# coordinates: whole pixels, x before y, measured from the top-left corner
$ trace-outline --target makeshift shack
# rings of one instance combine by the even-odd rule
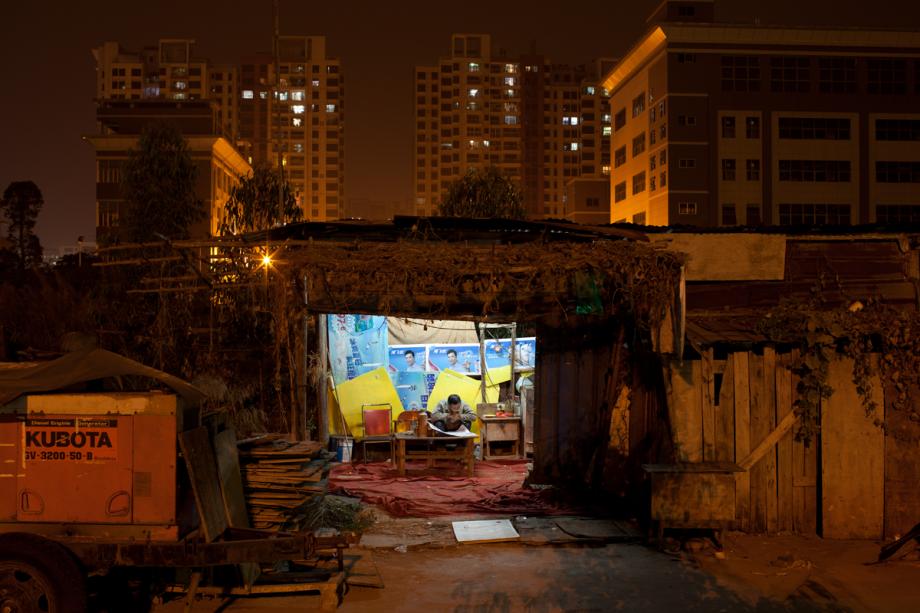
[[[882,538],[904,533],[920,519],[920,427],[911,334],[917,321],[918,238],[903,234],[854,232],[846,234],[717,233],[668,232],[650,236],[654,243],[688,255],[686,274],[686,343],[681,351],[663,357],[662,393],[638,384],[622,407],[629,435],[613,441],[624,460],[657,441],[648,431],[649,417],[656,415],[669,421],[674,470],[727,473],[731,488],[710,494],[733,509],[736,527],[750,532],[816,534],[833,538]],[[694,497],[673,489],[659,512],[678,526]]]

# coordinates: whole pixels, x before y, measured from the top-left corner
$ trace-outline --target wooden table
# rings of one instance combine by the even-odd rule
[[[513,416],[499,417],[495,416],[480,416],[482,424],[482,441],[483,459],[490,459],[494,457],[517,458],[522,457],[521,450],[521,416]],[[511,454],[497,455],[492,453],[492,442],[511,442]]]
[[[467,476],[472,478],[474,469],[474,443],[476,435],[471,433],[467,436],[433,436],[419,437],[409,433],[396,433],[396,444],[397,471],[400,476],[405,476],[407,460],[425,459],[427,466],[431,466],[434,460],[441,459],[449,459],[458,461],[465,466]],[[446,449],[449,444],[457,445],[455,449]]]

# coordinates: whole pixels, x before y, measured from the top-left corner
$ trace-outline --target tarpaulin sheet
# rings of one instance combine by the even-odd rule
[[[334,466],[329,477],[330,492],[360,498],[367,503],[380,506],[391,515],[399,517],[428,517],[463,514],[486,513],[536,515],[563,514],[570,511],[552,500],[552,490],[534,490],[523,485],[527,470],[525,460],[513,461],[476,461],[474,477],[459,476],[455,467],[422,468],[424,463],[407,462],[407,476],[401,478],[389,462]]]

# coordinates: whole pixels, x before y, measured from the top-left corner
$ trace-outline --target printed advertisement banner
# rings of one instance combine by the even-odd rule
[[[386,317],[361,315],[338,314],[328,316],[328,338],[331,366],[334,379],[337,385],[379,368],[386,368],[388,363],[387,346],[388,341]]]
[[[448,369],[465,374],[480,374],[480,365],[479,346],[475,344],[446,344],[444,345],[430,345],[428,351],[428,370],[438,372]]]
[[[404,410],[409,411],[416,411],[424,409],[428,402],[430,391],[426,373],[420,372],[399,372],[395,373],[390,373],[391,378],[402,403]]]
[[[389,362],[388,366],[391,373],[404,372],[424,372],[427,361],[427,349],[426,345],[390,345],[389,350]]]
[[[510,357],[511,339],[496,339],[484,341],[486,369],[491,369],[510,366]],[[515,370],[529,370],[535,368],[536,354],[536,337],[531,337],[515,339]]]

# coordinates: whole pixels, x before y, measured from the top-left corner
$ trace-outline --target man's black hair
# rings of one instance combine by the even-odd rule
[[[457,355],[457,354],[456,350],[452,349],[448,349],[446,353],[446,355],[450,355],[452,352],[456,357]]]
[[[456,394],[452,394],[448,396],[447,401],[449,405],[461,404],[462,402],[460,396]]]
[[[414,357],[412,358],[416,357],[414,351],[410,349],[406,349],[404,353],[404,356],[407,356],[411,354]]]

